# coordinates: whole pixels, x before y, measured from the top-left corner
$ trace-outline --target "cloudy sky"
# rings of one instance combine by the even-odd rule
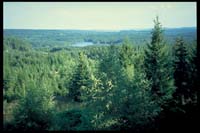
[[[197,20],[196,6],[196,2],[3,2],[3,23],[4,29],[71,29],[94,30],[111,30],[138,29],[153,28],[153,20],[157,14],[158,15],[163,26],[171,28],[176,27],[196,27]]]

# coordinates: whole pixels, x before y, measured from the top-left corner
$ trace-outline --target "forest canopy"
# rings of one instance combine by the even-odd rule
[[[163,29],[158,17],[154,21],[154,26],[152,30],[142,31],[99,32],[93,31],[70,31],[48,30],[4,30],[3,47],[3,125],[5,131],[21,130],[28,131],[43,130],[58,131],[106,130],[130,130],[134,132],[162,132],[167,131],[171,132],[179,129],[190,130],[197,129],[196,117],[200,111],[199,102],[199,69],[198,65],[199,59],[199,51],[197,51],[196,32],[196,28],[182,29]],[[91,42],[95,45],[82,47],[74,47],[70,45],[78,42]]]

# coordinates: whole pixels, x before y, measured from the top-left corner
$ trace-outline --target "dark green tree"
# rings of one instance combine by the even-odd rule
[[[95,129],[109,129],[110,126],[115,124],[117,121],[116,119],[119,115],[120,102],[122,87],[121,89],[119,85],[121,82],[121,68],[119,60],[119,50],[117,46],[113,45],[111,45],[106,48],[103,55],[101,61],[100,59],[98,77],[95,82],[96,85],[92,92],[92,98],[93,100],[91,105],[90,103],[90,108],[93,115],[93,122]]]
[[[118,105],[114,105],[119,107],[119,109],[118,113],[119,117],[118,121],[120,129],[126,130],[139,131],[143,132],[146,126],[147,129],[148,124],[153,122],[153,119],[157,116],[160,111],[160,108],[157,103],[152,100],[151,95],[150,83],[145,76],[145,74],[141,67],[140,67],[143,60],[141,56],[137,53],[136,49],[133,48],[128,40],[126,39],[123,44],[120,50],[119,54],[119,58],[121,67],[119,72],[122,72],[119,76],[120,78],[118,86],[119,88],[117,93],[119,101],[120,101]],[[137,61],[140,60],[141,62]],[[135,64],[133,63],[138,62]]]
[[[191,95],[190,90],[191,90],[190,85],[190,64],[189,60],[188,51],[186,45],[181,37],[176,40],[176,44],[174,46],[174,52],[175,56],[174,63],[175,70],[174,73],[175,85],[177,88],[175,94],[174,92],[174,96],[178,102],[182,105],[186,104],[188,100],[189,100]]]
[[[19,105],[17,109],[14,114],[14,129],[19,130],[26,130],[24,131],[31,130],[47,130],[49,127],[51,123],[51,118],[54,106],[54,100],[53,102],[54,95],[53,97],[53,92],[49,89],[50,87],[47,82],[47,85],[46,82],[48,81],[43,81],[42,84],[38,81],[39,82],[35,82],[31,81],[27,87],[27,91],[24,97],[20,99]]]
[[[78,101],[78,102],[82,101],[85,97],[84,96],[85,94],[83,93],[87,93],[89,89],[90,88],[92,87],[91,72],[90,68],[89,67],[88,59],[87,58],[83,53],[84,52],[80,52],[79,55],[79,63],[73,76],[69,90],[69,94],[72,98],[73,99],[75,100],[73,101]]]
[[[174,84],[172,70],[172,64],[170,60],[166,50],[165,44],[163,40],[163,31],[160,23],[158,19],[158,17],[156,17],[156,19],[154,21],[154,28],[152,32],[152,34],[151,43],[147,45],[147,47],[145,50],[144,63],[144,67],[146,74],[147,78],[151,81],[151,91],[154,98],[157,101],[161,104],[162,102],[162,105],[164,101],[169,99],[172,98],[172,95],[174,91]]]
[[[134,50],[130,43],[128,39],[124,39],[126,40],[124,41],[119,53],[119,58],[120,64],[122,68],[122,72],[123,70],[126,75],[128,80],[131,80],[133,77],[134,71],[133,58],[134,54]]]
[[[195,104],[197,103],[200,95],[198,93],[200,92],[200,88],[199,85],[200,87],[199,83],[200,85],[199,72],[199,64],[198,53],[199,51],[197,49],[197,45],[196,41],[191,44],[189,45],[191,45],[191,49],[189,49],[189,58],[190,56],[189,60],[190,59],[189,61],[190,65],[189,63],[190,67],[189,65],[190,70],[189,79],[190,77],[189,81],[190,85],[191,101],[192,100],[191,102]]]
[[[79,131],[88,130],[92,130],[92,127],[90,121],[90,117],[88,117],[87,112],[83,111],[85,110],[77,109],[72,109],[74,110],[69,110],[56,113],[55,114],[50,130],[68,131]]]

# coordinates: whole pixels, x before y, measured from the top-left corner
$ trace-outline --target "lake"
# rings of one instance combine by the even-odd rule
[[[79,42],[74,44],[71,46],[78,47],[83,47],[92,45],[96,45],[92,42]]]

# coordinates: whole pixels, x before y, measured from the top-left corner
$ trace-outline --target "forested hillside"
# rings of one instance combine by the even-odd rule
[[[4,30],[3,47],[3,122],[4,130],[19,130],[32,131],[39,130],[62,131],[71,130],[75,131],[90,130],[119,130],[123,131],[130,130],[134,132],[171,132],[183,130],[191,131],[197,129],[199,109],[199,70],[198,65],[199,59],[197,55],[196,28],[176,29],[163,29],[157,17],[154,21],[154,26],[152,30],[136,31],[104,32],[93,31],[45,30]],[[83,47],[72,47],[71,45],[77,42],[92,42],[100,45],[95,45]]]
[[[106,31],[74,30],[23,30],[17,29],[19,30],[11,29],[5,29],[4,32],[4,36],[13,36],[24,39],[30,42],[31,43],[33,48],[45,48],[70,46],[71,45],[78,42],[91,42],[97,45],[116,44],[120,44],[123,42],[124,38],[128,37],[130,42],[134,44],[135,45],[144,45],[151,40],[151,31],[150,29],[142,30],[130,30],[114,31],[116,32],[110,31]],[[179,36],[182,36],[184,40],[188,43],[189,43],[194,40],[196,40],[196,30],[195,26],[190,28],[164,28],[165,32],[163,33],[165,37],[165,41],[166,39],[169,45],[175,43],[175,39]]]

